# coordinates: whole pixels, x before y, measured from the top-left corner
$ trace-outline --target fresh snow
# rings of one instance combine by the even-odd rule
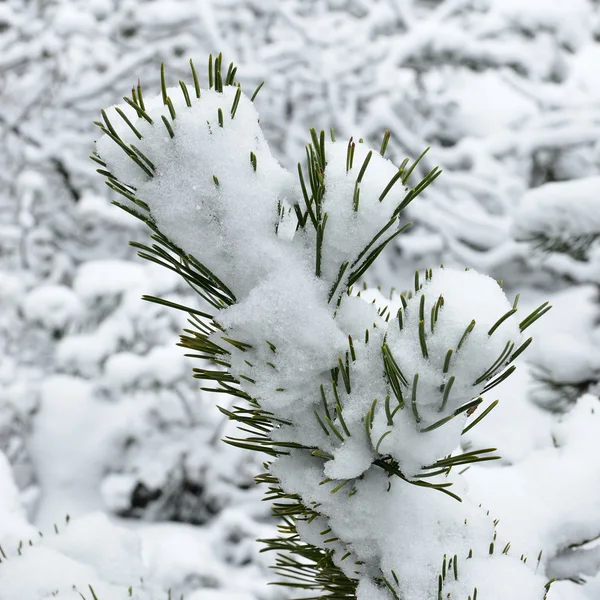
[[[600,187],[600,177],[590,177],[573,181],[548,183],[525,194],[519,207],[514,216],[514,235],[517,240],[530,241],[542,236],[558,244],[573,240],[572,244],[576,249],[580,248],[585,252],[589,252],[600,235],[600,215],[598,209],[600,202],[598,195]]]
[[[169,587],[173,598],[236,600],[282,598],[290,592],[269,585],[271,557],[259,554],[253,538],[273,536],[276,528],[252,480],[263,460],[220,443],[220,437],[236,434],[192,377],[191,368],[204,366],[175,347],[186,314],[139,300],[144,293],[195,306],[198,298],[174,273],[135,259],[127,241],[148,239],[138,223],[106,201],[118,197],[106,188],[89,160],[99,107],[115,104],[140,77],[148,100],[159,87],[159,63],[165,61],[169,86],[189,77],[189,56],[200,72],[209,51],[236,60],[245,91],[267,81],[255,103],[261,123],[239,119],[244,110],[259,118],[246,100],[229,126],[246,127],[260,137],[237,146],[230,159],[243,158],[243,169],[209,169],[201,187],[220,198],[211,175],[217,175],[221,187],[246,185],[247,200],[236,198],[234,231],[238,245],[227,258],[236,294],[247,301],[220,315],[241,336],[277,331],[286,388],[273,402],[295,418],[304,381],[347,350],[350,334],[361,359],[353,371],[363,382],[364,404],[346,441],[329,440],[334,459],[324,462],[321,479],[355,477],[367,471],[376,449],[355,427],[378,396],[374,429],[381,426],[382,390],[374,373],[380,364],[377,332],[401,305],[398,292],[411,287],[415,269],[438,266],[470,268],[502,280],[510,303],[520,291],[519,319],[548,299],[554,308],[524,334],[535,338],[510,378],[486,394],[473,419],[498,398],[494,411],[462,437],[460,452],[494,447],[502,459],[469,467],[453,490],[483,505],[485,529],[498,518],[495,556],[458,564],[460,585],[477,584],[480,599],[526,597],[520,553],[537,574],[529,580],[536,590],[554,576],[547,600],[596,600],[600,595],[595,434],[599,377],[598,296],[600,253],[597,246],[600,113],[598,109],[598,6],[594,1],[444,0],[328,1],[180,0],[58,0],[33,6],[21,0],[0,3],[2,95],[0,165],[0,546],[10,559],[0,562],[0,600],[67,598],[91,600],[90,582],[101,600],[133,597],[166,600]],[[269,227],[258,207],[254,175],[281,178],[277,196],[287,211],[298,194],[295,174],[312,126],[327,131],[333,124],[338,143],[327,143],[331,156],[342,155],[351,135],[357,147],[352,177],[344,177],[343,161],[330,163],[329,180],[350,187],[369,147],[375,150],[361,190],[360,207],[376,211],[330,215],[327,274],[336,276],[345,241],[355,245],[388,207],[370,202],[387,182],[367,179],[377,164],[393,173],[378,151],[384,129],[393,131],[386,157],[395,165],[431,146],[413,180],[438,163],[445,172],[402,216],[401,225],[414,222],[374,264],[367,282],[382,285],[345,298],[333,321],[317,308],[328,288],[317,289],[311,260],[302,279],[270,270],[311,248],[314,241],[296,235],[293,210],[280,222],[277,240],[261,250],[278,261],[264,264],[243,249],[253,227]],[[188,179],[188,165],[175,156],[163,157],[180,195],[163,200],[164,215],[188,205],[191,222],[201,223]],[[396,485],[390,493],[417,517],[421,497],[447,516],[444,498]],[[290,290],[276,312],[250,325],[248,318],[283,286]],[[440,436],[440,452],[450,447],[464,424],[459,416],[429,435]],[[539,233],[561,243],[578,236],[574,255],[538,249]],[[371,520],[379,542],[403,526],[376,513]],[[304,356],[282,350],[287,336],[303,336]],[[380,600],[382,590],[363,577],[360,597]],[[408,440],[421,440],[412,420],[395,415]],[[434,555],[448,530],[425,529]],[[300,433],[307,439],[322,439],[321,426],[311,420]],[[181,90],[169,87],[184,131]],[[318,544],[326,521],[301,534]],[[415,444],[402,456],[415,462],[424,450]],[[265,393],[279,384],[265,377],[256,386]],[[335,512],[336,524],[352,535],[352,524]],[[257,289],[248,268],[265,267]],[[199,142],[197,151],[208,167],[217,167]],[[246,155],[261,150],[256,175]],[[260,359],[272,360],[267,345],[255,349]],[[301,401],[317,405],[319,389]],[[122,120],[110,110],[111,123],[121,130]],[[369,327],[373,346],[360,346]],[[519,594],[502,589],[503,584],[521,586]],[[285,303],[298,300],[292,319]],[[510,540],[509,558],[498,556]],[[199,245],[200,235],[180,241]],[[287,177],[274,158],[295,175]]]
[[[476,272],[443,268],[425,273],[422,285],[416,277],[414,293],[391,313],[390,306],[376,307],[358,296],[349,298],[351,310],[344,310],[345,296],[335,292],[340,266],[359,263],[366,249],[396,214],[404,196],[386,197],[382,182],[393,179],[397,168],[364,144],[325,143],[324,194],[320,211],[332,216],[322,245],[314,239],[309,226],[281,238],[275,226],[281,204],[300,204],[300,192],[272,156],[258,126],[258,117],[245,95],[240,96],[237,113],[224,118],[235,87],[223,91],[187,89],[197,97],[190,107],[181,97],[169,100],[169,117],[160,97],[148,99],[145,106],[153,121],[172,119],[172,132],[130,113],[129,117],[143,136],[139,143],[154,166],[150,177],[106,134],[97,142],[98,153],[109,169],[145,203],[158,228],[189,256],[205,265],[238,296],[235,305],[223,309],[211,341],[217,345],[240,339],[246,346],[229,349],[232,372],[259,403],[283,423],[271,435],[276,442],[304,444],[325,453],[324,460],[295,449],[273,461],[268,470],[277,477],[286,493],[300,496],[306,506],[316,505],[333,540],[322,541],[305,531],[312,543],[332,551],[335,564],[358,582],[386,579],[394,594],[411,599],[435,594],[438,584],[435,567],[443,555],[485,557],[496,535],[490,514],[467,499],[461,504],[416,484],[459,446],[469,404],[521,349],[522,337],[515,303],[511,305],[497,281]],[[487,577],[504,577],[509,561],[510,589],[533,599],[542,595],[543,579],[517,558],[487,558]],[[130,352],[108,358],[107,372],[114,379],[148,380],[142,360]],[[392,458],[404,475],[393,482],[375,463],[385,457]],[[452,485],[467,492],[459,476],[434,474],[425,484]],[[463,597],[475,585],[470,576],[454,581],[447,593]],[[322,258],[317,261],[318,279],[310,273],[311,257],[316,251]],[[358,327],[366,329],[364,341],[347,336]],[[423,544],[416,548],[410,531],[417,526]],[[118,132],[126,142],[134,141],[132,128]],[[334,296],[340,298],[340,321],[330,301]],[[357,174],[346,157],[350,147],[355,157]],[[331,396],[336,398],[333,418],[328,417]],[[397,505],[406,507],[400,519],[394,515]],[[377,308],[372,325],[364,317]],[[340,366],[336,377],[331,376],[337,359]],[[343,347],[352,341],[351,356]],[[493,597],[500,600],[505,592],[496,591]],[[350,491],[338,492],[348,482]]]

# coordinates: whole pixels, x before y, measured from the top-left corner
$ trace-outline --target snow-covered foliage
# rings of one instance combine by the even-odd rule
[[[199,398],[192,379],[185,377],[190,368],[188,361],[171,347],[177,342],[176,332],[185,324],[167,307],[138,302],[142,291],[157,293],[172,301],[181,301],[185,296],[176,277],[152,265],[140,265],[118,260],[85,262],[77,271],[71,288],[40,286],[25,297],[24,304],[39,307],[40,317],[33,309],[24,311],[34,325],[46,327],[39,319],[48,314],[54,319],[64,314],[53,304],[62,298],[77,299],[76,311],[70,313],[71,330],[60,337],[52,359],[56,375],[45,380],[40,389],[39,411],[59,411],[65,418],[61,425],[62,437],[72,441],[62,446],[66,458],[80,446],[89,448],[89,456],[80,449],[79,454],[93,485],[108,507],[122,515],[203,523],[239,496],[240,488],[248,488],[252,482],[252,462],[222,448],[206,451],[216,445],[223,417],[206,410],[208,398]],[[41,447],[60,431],[48,432],[38,427],[33,438]],[[77,433],[90,428],[90,418],[94,423],[95,442],[87,434],[85,443]],[[80,495],[64,487],[60,493]],[[72,501],[70,514],[79,513]],[[46,501],[52,493],[46,489]],[[96,498],[98,509],[103,504]]]
[[[8,197],[18,198],[21,207],[27,195],[41,197],[50,189],[59,192],[51,202],[62,207],[98,188],[87,160],[96,105],[110,105],[137,77],[152,87],[158,82],[154,63],[166,59],[178,80],[185,74],[190,55],[199,62],[207,53],[222,50],[243,67],[244,84],[254,88],[269,73],[270,96],[258,100],[264,129],[279,157],[290,168],[302,151],[307,128],[334,126],[341,140],[355,134],[374,144],[388,127],[395,133],[388,152],[397,162],[406,154],[417,156],[427,145],[448,175],[426,194],[422,208],[412,216],[418,224],[413,233],[397,240],[402,255],[410,260],[464,263],[507,279],[505,266],[529,261],[527,252],[510,241],[509,224],[518,197],[531,186],[597,174],[598,89],[589,73],[597,62],[597,5],[591,0],[578,0],[567,5],[546,0],[523,2],[503,0],[464,1],[392,0],[282,0],[258,3],[254,0],[194,0],[113,1],[63,0],[32,7],[23,0],[3,2],[1,39],[9,51],[4,60],[4,103],[0,122],[7,137],[2,152]],[[53,243],[68,219],[54,211],[45,220],[44,236]],[[37,223],[11,232],[15,238],[41,235]],[[383,261],[374,273],[382,281],[391,273]],[[2,241],[15,250],[11,238]]]
[[[548,183],[526,193],[514,215],[513,236],[518,241],[530,242],[534,247],[552,253],[544,262],[547,268],[559,275],[572,277],[581,283],[590,282],[599,283],[600,251],[598,245],[600,234],[600,224],[598,191],[600,187],[600,177],[587,177],[571,181]]]
[[[534,368],[523,365],[493,392],[502,400],[492,415],[462,437],[462,449],[496,447],[503,460],[473,465],[465,475],[492,474],[498,464],[508,473],[533,452],[553,447],[552,428],[578,406],[583,392],[598,394],[600,343],[598,336],[598,264],[591,247],[566,243],[578,256],[536,249],[541,240],[513,242],[516,229],[534,222],[519,218],[524,209],[567,242],[565,223],[581,223],[579,198],[587,198],[586,228],[595,220],[594,183],[598,170],[598,2],[417,0],[201,0],[54,0],[47,2],[8,0],[0,4],[0,135],[0,448],[8,458],[29,518],[46,534],[68,513],[76,515],[102,508],[145,519],[211,520],[204,526],[145,525],[146,539],[153,539],[152,570],[165,574],[158,585],[195,598],[230,594],[237,600],[267,595],[263,576],[249,576],[230,559],[240,546],[228,541],[221,506],[240,506],[255,518],[255,492],[242,491],[257,467],[214,443],[222,434],[219,420],[189,378],[174,390],[153,380],[151,389],[142,382],[159,355],[175,366],[182,362],[171,342],[180,325],[168,312],[136,301],[140,293],[152,293],[156,271],[132,269],[140,289],[111,293],[112,278],[127,271],[132,254],[125,243],[142,236],[133,219],[108,205],[108,194],[89,161],[98,106],[111,104],[139,77],[148,89],[159,84],[157,61],[166,60],[174,83],[189,72],[188,57],[201,62],[208,53],[223,50],[239,64],[243,84],[251,90],[265,78],[269,92],[256,98],[262,127],[275,156],[291,170],[303,150],[308,128],[334,125],[338,139],[361,136],[376,148],[387,126],[394,132],[386,154],[396,162],[432,146],[415,171],[416,179],[436,162],[446,173],[422,194],[420,205],[404,210],[415,225],[393,241],[370,271],[369,280],[380,282],[383,289],[408,287],[415,270],[428,264],[467,265],[502,279],[511,299],[518,287],[524,312],[549,299],[555,308],[530,329],[536,339],[525,355]],[[597,531],[566,492],[539,500],[550,514],[562,515],[566,506],[581,524],[565,524],[558,546],[528,528],[530,547],[545,548],[539,570],[568,581],[554,583],[549,594],[599,596]],[[109,258],[103,267],[87,270],[107,292],[90,299],[81,283],[80,264]],[[76,435],[68,449],[62,448],[70,435],[93,422],[118,448],[105,454],[101,436]],[[552,200],[552,211],[537,211],[532,204],[545,203],[546,189],[554,198],[554,182],[573,181],[562,202]],[[502,510],[504,483],[489,476],[485,496],[498,498],[491,516]],[[592,476],[584,472],[573,487],[583,497],[600,496]],[[200,423],[189,427],[178,392],[199,412]],[[537,521],[538,503],[519,506],[517,519]],[[102,418],[83,420],[92,398],[101,399]],[[572,454],[575,472],[594,450],[591,445]],[[58,411],[62,389],[74,392],[63,419]],[[190,303],[182,287],[175,292],[155,291],[182,303]],[[384,308],[390,300],[373,290],[361,293]],[[7,551],[15,545],[2,524],[0,542]],[[550,467],[529,488],[543,490]],[[511,504],[502,514],[498,535],[514,510]],[[249,537],[255,522],[238,514]],[[157,318],[161,333],[143,332]],[[94,464],[90,477],[81,466],[87,460]],[[122,373],[128,363],[140,377]],[[553,215],[565,215],[564,222],[549,221]],[[63,460],[63,471],[47,470]],[[49,434],[36,442],[37,429]],[[86,460],[72,461],[81,452]]]
[[[265,141],[251,100],[241,92],[232,63],[225,77],[220,57],[209,61],[208,86],[202,89],[192,63],[193,85],[167,88],[163,64],[161,95],[145,100],[140,86],[127,103],[104,112],[95,159],[108,181],[128,202],[123,207],[151,226],[157,246],[139,245],[141,255],[180,273],[219,312],[215,317],[192,308],[197,321],[183,345],[226,367],[225,371],[199,370],[199,377],[218,382],[216,390],[246,399],[249,405],[229,414],[256,433],[239,444],[274,456],[262,478],[277,497],[297,500],[296,514],[288,519],[287,531],[316,549],[344,576],[324,578],[323,591],[335,588],[364,600],[380,598],[464,597],[478,592],[498,600],[510,595],[533,599],[547,596],[548,584],[507,547],[495,553],[494,520],[475,501],[447,489],[453,486],[467,490],[451,468],[490,458],[488,449],[454,456],[467,418],[483,400],[478,396],[504,380],[511,370],[504,370],[529,344],[520,333],[547,310],[545,304],[520,320],[495,280],[472,271],[427,270],[422,284],[416,272],[414,291],[397,297],[398,306],[377,307],[351,292],[354,284],[398,231],[403,209],[438,175],[436,170],[410,189],[409,178],[417,163],[398,168],[384,157],[387,135],[379,152],[360,143],[330,141],[312,130],[313,142],[307,149],[309,190],[299,167],[300,186],[274,160]],[[274,547],[295,551],[283,537]],[[316,571],[327,569],[315,561]]]
[[[41,532],[28,523],[6,458],[0,453],[0,482],[2,489],[0,500],[0,528],[3,544],[0,548],[0,599],[7,600],[22,598],[41,598],[123,600],[131,598],[139,600],[165,600],[169,597],[184,597],[199,600],[203,593],[193,593],[196,588],[211,588],[216,595],[219,588],[228,587],[231,599],[249,592],[258,595],[265,584],[264,571],[254,545],[254,538],[271,530],[251,521],[243,512],[233,509],[222,512],[208,529],[198,532],[185,530],[174,524],[161,524],[154,528],[141,525],[135,529],[111,522],[103,513],[95,512],[73,520],[69,516]],[[237,575],[235,581],[228,581],[228,571],[235,567]]]
[[[190,296],[175,276],[158,267],[114,259],[89,261],[76,268],[70,285],[17,286],[17,277],[4,277],[3,316],[5,355],[2,365],[3,386],[0,398],[0,440],[19,489],[19,502],[8,479],[0,481],[1,498],[14,507],[22,503],[30,517],[35,516],[37,528],[17,521],[14,511],[0,522],[0,544],[8,556],[16,553],[21,541],[25,547],[22,555],[2,564],[0,598],[44,598],[48,588],[68,597],[73,583],[91,600],[88,583],[102,600],[113,597],[109,583],[120,586],[113,596],[126,598],[128,587],[139,584],[139,575],[119,579],[98,575],[84,560],[73,566],[56,557],[43,568],[39,565],[48,558],[42,553],[27,554],[29,538],[37,546],[46,543],[56,521],[62,535],[65,514],[69,513],[87,535],[73,553],[83,553],[82,544],[101,545],[108,554],[120,535],[100,537],[87,525],[89,512],[102,510],[150,521],[177,521],[207,524],[203,533],[187,536],[164,525],[162,537],[156,540],[151,529],[139,531],[147,555],[162,561],[143,575],[155,595],[143,596],[164,600],[169,587],[178,594],[209,587],[246,591],[265,584],[266,567],[247,546],[262,532],[254,520],[264,519],[267,507],[239,510],[260,498],[252,483],[261,462],[217,442],[230,429],[205,395],[199,395],[186,360],[174,345],[183,322],[169,308],[139,301],[143,292],[155,292],[175,302]],[[176,563],[164,557],[173,543],[197,559]],[[228,580],[226,568],[236,568],[240,578],[237,585]],[[134,554],[122,566],[135,572]]]
[[[514,238],[520,241],[531,241],[547,251],[566,253],[580,259],[586,258],[591,254],[598,254],[597,240],[600,235],[600,216],[597,210],[599,204],[598,193],[600,186],[600,177],[590,177],[573,181],[549,183],[534,189],[524,195],[520,208],[515,214]]]

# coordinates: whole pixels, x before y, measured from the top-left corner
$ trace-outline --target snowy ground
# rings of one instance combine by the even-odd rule
[[[489,395],[500,405],[465,438],[474,447],[497,447],[504,460],[465,472],[472,490],[498,519],[499,547],[509,541],[535,561],[542,549],[541,568],[560,580],[551,591],[565,600],[600,598],[600,454],[598,446],[599,315],[600,157],[599,9],[597,1],[442,0],[282,0],[271,2],[247,0],[59,0],[46,3],[9,0],[0,6],[0,347],[0,600],[42,600],[58,589],[66,599],[73,584],[88,598],[90,582],[101,599],[127,597],[130,584],[139,598],[165,598],[168,589],[188,600],[274,598],[286,593],[268,584],[270,556],[260,555],[253,539],[270,535],[276,527],[251,478],[260,470],[260,459],[220,443],[230,427],[192,376],[192,364],[174,344],[185,320],[174,311],[139,300],[146,293],[184,303],[190,292],[174,277],[134,257],[126,242],[145,236],[132,220],[112,206],[88,156],[97,133],[91,124],[100,107],[116,103],[141,76],[144,85],[157,91],[159,62],[165,60],[172,85],[188,73],[188,57],[203,65],[208,52],[222,51],[237,63],[247,89],[265,79],[257,104],[268,140],[282,163],[293,169],[311,126],[336,129],[337,138],[379,139],[386,127],[392,131],[390,154],[398,162],[431,146],[423,168],[439,164],[445,173],[410,210],[414,226],[381,258],[375,274],[383,290],[409,287],[414,270],[444,263],[474,268],[503,280],[509,298],[520,292],[522,306],[533,308],[548,299],[554,308],[531,329],[535,340],[513,376]],[[102,546],[121,549],[107,556]]]

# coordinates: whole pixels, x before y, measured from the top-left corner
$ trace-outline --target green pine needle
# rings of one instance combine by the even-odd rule
[[[161,70],[160,74],[161,86],[162,100],[165,105],[167,104],[167,91],[165,73],[165,65],[163,61],[161,64]]]
[[[262,81],[255,90],[252,95],[250,99],[253,102],[263,86],[265,82],[263,81]]]
[[[187,86],[185,82],[181,80],[180,79],[179,83],[187,107],[192,107],[191,100]]]
[[[193,80],[196,95],[196,99],[201,97],[201,92],[198,78],[196,70],[193,63],[193,60],[190,58],[189,62]]]

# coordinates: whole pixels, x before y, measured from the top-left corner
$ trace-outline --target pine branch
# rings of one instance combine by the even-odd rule
[[[248,99],[235,79],[237,69],[232,62],[225,73],[221,54],[208,60],[208,90],[201,90],[198,75],[191,61],[192,86],[180,81],[181,94],[169,98],[165,66],[161,65],[161,110],[147,112],[140,85],[126,101],[137,116],[136,120],[120,109],[116,110],[127,132],[120,134],[104,110],[98,126],[137,175],[136,184],[118,179],[109,157],[96,153],[91,156],[110,187],[127,201],[116,204],[146,224],[152,232],[150,243],[131,242],[141,257],[177,273],[210,308],[205,310],[146,295],[145,299],[189,314],[179,344],[191,357],[205,361],[192,372],[203,384],[202,390],[231,397],[236,405],[218,409],[238,426],[240,437],[226,436],[225,443],[271,457],[255,480],[267,487],[264,499],[271,502],[273,515],[281,520],[278,537],[261,540],[265,551],[276,551],[274,570],[282,579],[275,584],[315,592],[315,598],[354,599],[362,576],[397,600],[402,598],[402,586],[396,573],[365,566],[353,553],[353,542],[341,538],[330,526],[321,529],[322,542],[306,543],[298,530],[331,519],[320,504],[358,494],[369,470],[387,482],[387,490],[422,488],[459,503],[463,500],[451,490],[453,468],[499,459],[490,448],[444,456],[442,451],[417,463],[417,471],[406,462],[395,430],[408,422],[422,440],[432,439],[456,419],[466,420],[483,402],[479,394],[499,384],[514,370],[511,364],[527,347],[531,340],[517,346],[517,336],[550,309],[545,303],[520,322],[516,321],[517,303],[501,310],[495,321],[487,322],[488,315],[461,324],[452,348],[439,347],[438,334],[451,305],[444,293],[428,293],[440,275],[426,269],[424,282],[417,271],[414,289],[399,296],[403,306],[394,315],[387,306],[377,310],[378,321],[365,331],[364,343],[348,335],[346,347],[336,351],[337,362],[322,365],[322,373],[306,380],[299,402],[315,397],[300,427],[296,414],[281,409],[289,399],[286,376],[279,375],[299,345],[293,336],[275,330],[257,338],[252,329],[227,324],[227,320],[256,288],[240,292],[235,276],[224,277],[201,252],[191,254],[164,234],[147,184],[163,177],[162,166],[144,137],[159,129],[160,143],[183,157],[182,122],[210,97],[212,119],[204,129],[211,144],[229,135],[231,119],[239,120],[262,86]],[[311,130],[305,166],[298,164],[299,198],[288,200],[277,197],[270,230],[276,237],[286,218],[297,218],[296,230],[314,275],[305,285],[310,286],[315,278],[326,284],[324,305],[317,307],[338,327],[337,312],[387,245],[411,225],[398,226],[402,211],[441,174],[436,166],[413,187],[408,184],[426,150],[410,165],[407,158],[373,194],[370,176],[375,164],[390,171],[390,163],[383,158],[391,135],[386,130],[379,153],[364,148],[362,140],[342,146],[345,162],[333,160],[340,148],[332,130],[329,143],[324,131]],[[298,491],[276,475],[277,467],[289,460],[307,461],[322,471],[333,463],[342,444],[365,443],[370,462],[364,471],[322,480],[317,487],[325,494],[319,502],[304,503]],[[354,219],[361,219],[374,201],[379,219],[337,265],[330,257],[330,238],[339,233],[340,223],[327,201],[329,173],[351,178],[352,191],[346,199]],[[220,203],[207,216],[221,227],[229,199],[227,173],[201,165],[197,167],[211,188],[204,200]],[[381,376],[385,396],[361,398],[360,364],[374,352],[364,352],[374,340],[379,363],[368,367]],[[244,152],[244,168],[255,183],[269,155],[261,154],[256,135]],[[465,382],[463,357],[487,333],[479,353],[472,355],[476,369]],[[458,557],[444,562],[437,592],[441,594],[451,568],[458,578]],[[403,336],[412,336],[419,362],[404,361]],[[435,365],[440,378],[429,388],[426,369],[413,372],[415,364]],[[433,407],[421,397],[439,386],[439,402]],[[467,432],[491,412],[495,402],[461,431]],[[236,258],[241,264],[252,257],[250,250]],[[286,313],[293,322],[296,307],[287,305]],[[235,266],[240,277],[245,278],[244,264]],[[279,259],[278,269],[289,268],[284,258]],[[258,195],[267,195],[272,191],[264,187]],[[361,411],[351,409],[358,400]],[[272,310],[266,297],[265,312]]]

